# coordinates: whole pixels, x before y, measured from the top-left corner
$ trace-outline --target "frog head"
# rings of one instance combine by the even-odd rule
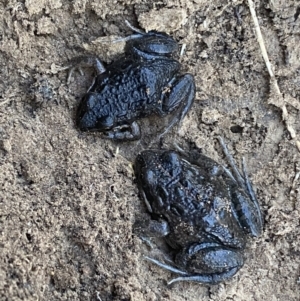
[[[78,114],[77,118],[78,122],[78,127],[83,131],[105,131],[111,129],[114,125],[114,118],[104,112],[106,111],[102,109],[102,114],[99,114],[99,103],[97,99],[97,93],[88,93],[82,101],[78,110]]]

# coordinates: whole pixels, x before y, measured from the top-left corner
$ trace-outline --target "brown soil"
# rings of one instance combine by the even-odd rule
[[[246,1],[179,0],[175,1],[120,0],[114,1],[86,0],[63,1],[59,0],[7,0],[0,3],[0,130],[1,235],[0,300],[6,300],[261,300],[299,300],[300,254],[299,228],[300,206],[300,165],[299,152],[282,118],[281,109],[271,104],[269,76],[262,57]],[[146,210],[139,197],[132,170],[133,160],[138,151],[147,147],[146,130],[149,121],[142,121],[143,141],[122,144],[102,139],[100,135],[79,132],[73,123],[77,106],[92,80],[92,70],[85,70],[85,77],[76,72],[67,85],[67,71],[59,71],[70,59],[91,52],[109,63],[119,51],[109,45],[105,48],[98,38],[105,36],[128,36],[132,31],[125,26],[125,19],[148,30],[155,28],[169,32],[178,42],[187,44],[186,52],[181,59],[184,71],[195,75],[197,90],[195,102],[179,131],[167,134],[165,146],[175,142],[185,148],[198,147],[205,154],[224,164],[222,151],[216,137],[223,136],[238,163],[242,157],[246,158],[250,175],[263,211],[265,223],[263,235],[249,244],[246,265],[228,282],[213,286],[207,286],[195,283],[177,283],[172,288],[165,285],[174,275],[144,261],[141,256],[150,250],[132,231],[135,218]],[[290,125],[300,137],[300,50],[299,45],[300,23],[300,2],[292,0],[258,2],[256,9],[271,62],[275,70],[280,90],[286,98]]]

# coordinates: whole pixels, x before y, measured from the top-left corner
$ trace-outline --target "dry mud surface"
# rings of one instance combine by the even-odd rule
[[[299,181],[300,163],[296,142],[300,134],[300,49],[299,45],[300,23],[300,0],[256,1],[257,15],[280,89],[285,99],[289,124],[297,135],[293,140],[282,118],[281,105],[270,87],[270,79],[260,51],[250,13],[246,1],[197,0],[159,1],[127,0],[121,1],[79,0],[70,1],[54,0],[5,0],[0,3],[0,207],[1,213],[0,300],[224,300],[299,301],[300,253],[299,229],[300,199]],[[75,128],[74,119],[77,106],[92,81],[92,70],[85,70],[85,76],[75,73],[67,85],[67,71],[60,71],[72,58],[89,53],[98,55],[107,64],[119,53],[118,45],[104,44],[101,37],[126,36],[133,32],[124,25],[125,18],[138,27],[168,31],[180,44],[186,43],[187,47],[181,59],[183,72],[189,72],[195,75],[197,90],[195,102],[178,133],[175,129],[164,138],[163,146],[167,147],[175,142],[186,149],[196,148],[221,163],[226,164],[216,136],[223,136],[237,161],[246,158],[250,175],[263,211],[265,223],[263,236],[249,243],[246,265],[228,282],[213,286],[207,286],[195,283],[178,283],[169,288],[166,284],[174,275],[144,261],[141,257],[151,251],[133,232],[133,225],[137,217],[147,211],[139,197],[132,170],[134,156],[149,143],[148,128],[155,132],[163,124],[155,119],[142,122],[143,137],[141,141],[121,144],[102,139],[100,134],[82,133]]]

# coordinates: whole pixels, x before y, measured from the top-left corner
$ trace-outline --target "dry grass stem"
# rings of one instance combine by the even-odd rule
[[[285,103],[286,102],[281,92],[274,74],[267,52],[258,21],[255,10],[254,2],[252,0],[248,0],[249,9],[254,23],[258,41],[263,57],[271,79],[270,78],[271,91],[274,91],[278,101],[275,103],[272,101],[268,102],[275,105],[280,108],[281,108],[282,112],[282,118],[285,123],[288,130],[292,139],[294,140],[297,147],[300,153],[300,142],[297,138],[296,133],[289,121],[287,109]]]

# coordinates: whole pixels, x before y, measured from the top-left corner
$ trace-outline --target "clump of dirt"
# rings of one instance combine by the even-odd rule
[[[0,147],[1,218],[0,300],[248,300],[299,300],[300,254],[299,230],[300,200],[299,180],[300,166],[299,153],[282,119],[282,111],[268,102],[271,93],[268,73],[257,42],[253,24],[246,2],[240,1],[152,1],[137,0],[101,1],[94,0],[74,1],[28,1],[8,0],[0,3]],[[74,125],[76,108],[93,79],[92,70],[85,70],[85,77],[75,73],[67,85],[67,72],[61,70],[72,58],[85,54],[90,51],[109,62],[114,58],[105,56],[106,48],[93,47],[100,37],[125,36],[133,33],[125,25],[125,18],[136,27],[142,25],[147,29],[166,29],[181,44],[186,44],[186,51],[181,58],[182,72],[190,72],[195,76],[197,89],[195,103],[183,122],[179,132],[174,131],[165,137],[165,146],[176,143],[184,147],[197,147],[206,155],[221,163],[223,156],[216,137],[222,136],[237,161],[246,158],[249,172],[264,214],[264,234],[258,239],[250,242],[245,265],[231,281],[214,286],[206,286],[195,283],[178,283],[172,287],[166,287],[166,281],[172,277],[169,273],[144,261],[141,256],[148,253],[147,247],[133,233],[132,228],[137,215],[147,211],[138,195],[132,168],[133,159],[140,150],[147,147],[147,127],[156,130],[157,121],[141,121],[144,140],[122,144],[102,139],[99,134],[80,133]],[[279,86],[285,100],[290,122],[298,138],[300,133],[300,71],[298,38],[300,30],[299,5],[294,1],[258,1],[256,9],[262,31]]]

